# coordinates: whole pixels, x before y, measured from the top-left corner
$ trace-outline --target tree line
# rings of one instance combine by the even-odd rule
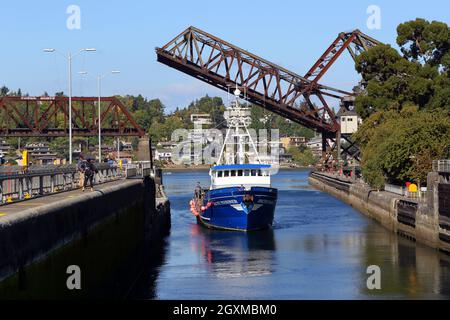
[[[432,160],[450,158],[450,80],[449,76],[450,58],[450,29],[446,23],[418,18],[398,25],[396,42],[400,49],[400,53],[389,45],[378,45],[361,54],[356,60],[355,69],[361,73],[364,90],[355,100],[357,113],[365,120],[355,135],[361,147],[362,155],[362,172],[368,182],[375,187],[382,187],[385,182],[400,184],[410,181],[425,183],[427,174],[432,169]]]
[[[172,111],[167,111],[166,107],[160,99],[149,99],[141,95],[125,95],[123,96],[116,96],[124,105],[129,111],[136,121],[154,141],[170,141],[172,132],[177,129],[193,129],[193,124],[191,120],[191,115],[195,113],[204,113],[210,115],[212,123],[209,127],[222,130],[227,126],[224,117],[225,105],[221,97],[211,97],[207,95],[198,99],[193,100],[190,104],[185,107],[178,107]],[[314,135],[313,131],[272,113],[257,106],[249,105],[251,108],[252,128],[256,130],[265,129],[278,129],[280,135],[299,136],[304,136],[309,138]],[[59,137],[57,138],[22,138],[20,142],[22,146],[30,142],[47,141],[52,149],[61,156],[68,156],[67,143],[67,137]],[[97,141],[97,137],[81,138],[74,137],[74,144],[80,143],[83,147],[96,145]],[[5,86],[0,88],[0,96],[22,96],[21,88],[16,91],[12,91]],[[19,144],[18,138],[8,138],[7,141],[14,146]],[[108,144],[113,144],[113,138],[104,137],[103,143]],[[138,142],[138,138],[131,138],[134,148],[137,148]],[[65,92],[58,92],[55,94],[62,96]],[[63,125],[64,122],[62,118],[58,125]],[[43,95],[48,96],[47,91]]]

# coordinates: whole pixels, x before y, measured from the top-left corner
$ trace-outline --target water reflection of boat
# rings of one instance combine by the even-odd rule
[[[228,232],[224,233],[217,230],[202,228],[196,224],[191,225],[191,234],[192,248],[200,254],[205,260],[212,273],[220,277],[258,276],[274,273],[274,252],[276,248],[275,244],[274,233],[273,229],[268,229],[253,233]]]

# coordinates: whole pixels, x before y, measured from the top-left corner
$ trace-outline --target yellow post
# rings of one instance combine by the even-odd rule
[[[29,161],[29,155],[27,150],[24,150],[22,153],[22,162],[23,166],[28,167]]]

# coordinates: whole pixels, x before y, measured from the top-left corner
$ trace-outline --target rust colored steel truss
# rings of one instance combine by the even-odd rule
[[[19,137],[55,137],[68,135],[69,103],[69,97],[21,97],[8,96],[0,98],[0,136]],[[123,104],[115,97],[101,97],[101,132],[103,136],[143,136],[145,132],[136,122]],[[72,132],[74,136],[98,136],[98,108],[96,104],[98,101],[98,97],[72,97]]]
[[[335,98],[344,101],[344,97],[355,96],[355,94],[319,84],[318,82],[333,64],[346,49],[354,60],[362,52],[382,43],[357,30],[340,33],[337,37],[311,68],[303,77],[194,27],[189,27],[168,43],[161,48],[156,48],[157,57],[158,61],[221,89],[228,91],[234,87],[240,87],[241,91],[241,96],[253,103],[298,123],[322,133],[322,140],[323,157],[327,163],[335,147],[340,146],[340,154],[345,154],[347,158],[359,161],[360,156],[358,147],[351,138],[340,134],[340,126],[333,111],[328,105],[326,98]],[[342,147],[337,141],[343,139],[349,143],[349,147]]]
[[[306,74],[305,77],[306,78],[314,83],[317,83],[342,53],[347,49],[354,61],[361,52],[365,51],[374,46],[381,44],[382,43],[374,39],[358,30],[353,30],[355,31],[345,33],[345,32],[340,33],[337,37]]]
[[[226,91],[238,86],[241,91],[241,96],[253,103],[298,123],[315,130],[326,133],[334,133],[340,129],[333,111],[328,104],[328,98],[340,99],[344,96],[353,95],[352,93],[319,84],[220,39],[194,27],[189,27],[168,43],[161,48],[156,49],[158,61]]]

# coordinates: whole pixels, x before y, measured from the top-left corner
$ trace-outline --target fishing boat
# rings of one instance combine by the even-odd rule
[[[273,223],[278,190],[271,186],[271,176],[275,171],[271,164],[262,162],[259,156],[258,151],[248,129],[251,123],[250,108],[243,106],[239,103],[240,90],[236,88],[235,93],[235,98],[225,112],[224,117],[227,123],[227,131],[217,164],[211,167],[209,173],[211,180],[209,189],[204,189],[197,185],[194,198],[190,202],[190,210],[196,217],[198,223],[209,228],[240,231],[251,231],[269,228]]]

